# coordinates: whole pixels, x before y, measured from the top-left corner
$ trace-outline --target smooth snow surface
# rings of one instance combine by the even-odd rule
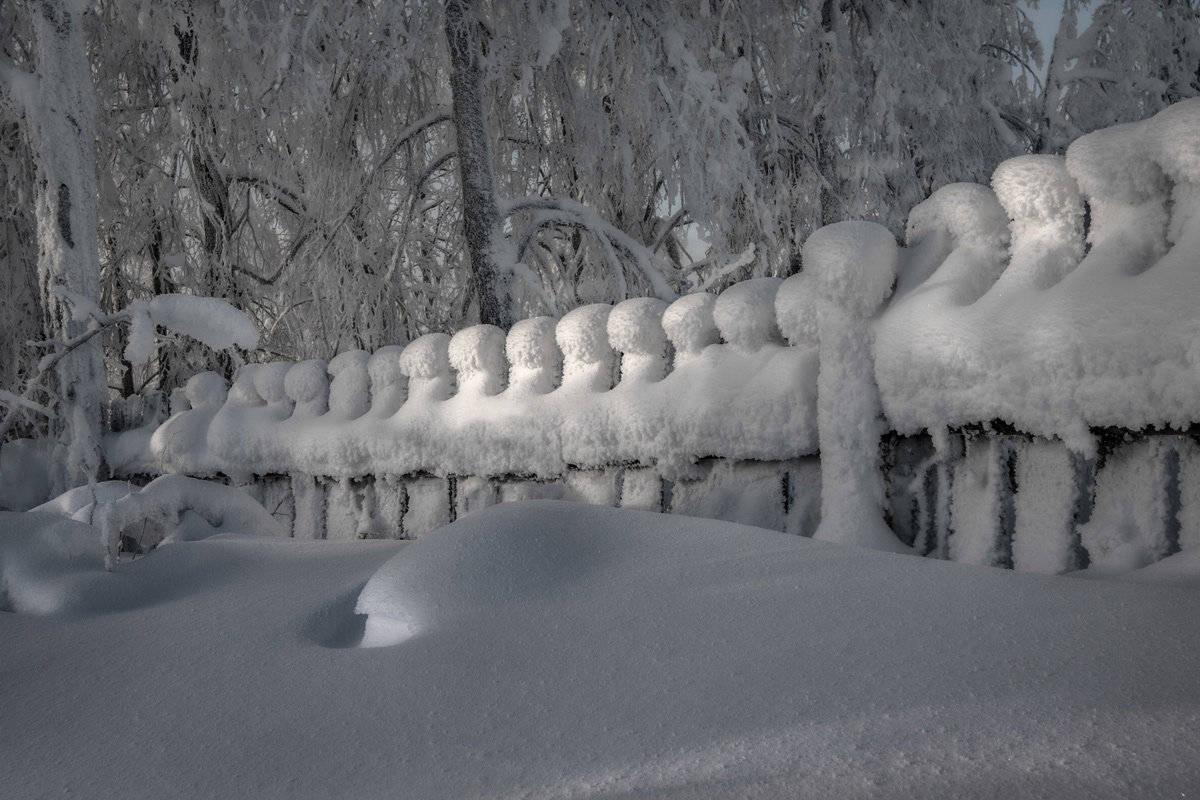
[[[0,772],[7,797],[506,797],[553,798],[1001,797],[1106,798],[1186,796],[1200,784],[1200,565],[1189,550],[1121,580],[1084,580],[1023,574],[874,552],[723,523],[553,502],[493,506],[416,542],[306,542],[233,536],[166,545],[114,571],[68,569],[47,585],[49,614],[0,614]],[[66,522],[37,515],[0,516],[0,542],[29,541]],[[358,648],[364,630],[385,630],[389,621],[409,630],[391,646]]]

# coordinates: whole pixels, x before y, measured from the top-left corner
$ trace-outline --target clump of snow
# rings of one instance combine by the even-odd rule
[[[513,325],[506,338],[505,350],[509,365],[509,392],[514,395],[545,394],[553,389],[557,381],[561,357],[555,338],[556,320],[546,315],[519,321]]]
[[[911,209],[906,226],[906,240],[910,247],[931,233],[943,231],[949,235],[951,249],[964,246],[1001,250],[1007,247],[1009,238],[1007,213],[992,190],[983,185],[971,183],[953,183],[937,189],[928,199]]]
[[[1145,123],[1157,163],[1174,183],[1171,195],[1172,208],[1168,238],[1173,245],[1183,243],[1200,218],[1200,147],[1196,143],[1195,131],[1200,122],[1200,99],[1192,98],[1170,106]]]
[[[254,385],[258,394],[273,411],[277,419],[284,419],[291,415],[293,407],[292,400],[287,394],[286,385],[286,377],[292,366],[292,362],[281,361],[259,364],[254,373]]]
[[[162,294],[149,301],[149,313],[155,324],[170,330],[190,336],[214,349],[224,349],[235,345],[245,349],[253,349],[258,346],[259,334],[256,327],[245,314],[219,298],[171,294]]]
[[[662,326],[675,351],[675,361],[677,365],[685,363],[710,345],[720,341],[720,333],[713,318],[716,296],[706,293],[697,293],[684,296],[673,302],[664,310],[661,320]]]
[[[660,380],[665,376],[667,368],[667,338],[662,325],[662,316],[669,304],[656,298],[633,298],[614,305],[607,321],[607,333],[611,346],[621,353],[620,382],[626,385],[642,382]]]
[[[367,365],[371,395],[371,416],[382,418],[392,416],[403,404],[407,395],[407,380],[400,367],[400,359],[404,348],[397,345],[388,345],[378,349],[371,355]]]
[[[781,339],[775,317],[775,296],[782,282],[779,278],[765,277],[741,282],[729,287],[718,296],[713,307],[713,318],[725,342],[739,350],[753,353],[768,343],[779,343]]]
[[[795,347],[816,345],[818,341],[816,286],[807,272],[800,272],[785,279],[779,286],[775,299],[775,312],[779,329],[791,345]]]
[[[261,366],[256,364],[248,364],[240,367],[236,373],[233,382],[228,391],[226,404],[255,407],[264,405],[264,401],[258,392],[256,384],[256,375]]]
[[[803,245],[802,258],[805,272],[810,275],[817,292],[854,317],[870,318],[890,294],[895,280],[898,249],[891,232],[879,224],[863,221],[848,221],[825,226],[812,233]]]
[[[224,378],[215,372],[207,371],[194,376],[188,380],[185,386],[185,395],[190,407],[194,409],[214,409],[224,403],[228,395],[228,386]]]
[[[247,532],[259,535],[282,537],[289,534],[270,514],[244,492],[232,487],[179,475],[165,475],[154,480],[140,489],[135,489],[118,498],[96,503],[92,513],[92,522],[98,529],[105,546],[106,566],[112,568],[122,535],[136,536],[147,522],[153,522],[165,532],[164,541],[181,541],[198,539],[226,532]],[[158,541],[149,541],[142,544],[153,547]]]
[[[126,347],[123,354],[124,359],[134,365],[140,365],[149,361],[155,355],[155,326],[150,314],[149,304],[145,301],[134,301],[125,308],[129,318]]]
[[[321,416],[328,411],[328,398],[329,388],[327,363],[319,359],[311,359],[293,364],[288,370],[285,377],[285,392],[294,404],[293,417],[298,418],[308,418]]]
[[[407,345],[400,356],[399,365],[401,371],[409,380],[409,402],[424,402],[444,400],[451,395],[451,378],[448,351],[451,336],[441,333],[430,333],[419,337]]]
[[[577,389],[594,392],[611,389],[615,357],[607,336],[607,322],[612,307],[604,304],[590,304],[571,310],[559,320],[555,332],[556,340],[564,358],[562,383],[564,388]]]
[[[1077,266],[1083,255],[1083,229],[1084,207],[1077,185],[1068,171],[1064,157],[1052,155],[1026,155],[1007,160],[998,166],[992,177],[992,185],[997,197],[1011,218],[1012,254],[1010,264],[996,284],[995,292],[1009,292],[1027,289],[1044,290],[1055,284]]]
[[[370,383],[368,369],[370,354],[361,350],[349,350],[338,354],[328,363],[327,372],[332,379],[329,385],[329,413],[345,419],[355,419],[366,413],[370,406]]]
[[[448,345],[448,356],[451,367],[458,373],[458,393],[467,392],[471,394],[488,396],[498,394],[504,387],[506,363],[505,356],[506,333],[494,325],[476,325],[461,330],[454,334]]]

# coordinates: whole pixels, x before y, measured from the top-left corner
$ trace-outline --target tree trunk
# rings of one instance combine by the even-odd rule
[[[38,254],[39,287],[45,315],[44,328],[49,339],[67,340],[87,330],[88,320],[78,320],[66,296],[96,304],[100,298],[96,206],[95,154],[95,97],[82,26],[85,2],[46,2],[32,4],[38,96],[26,106],[27,130],[36,161],[35,202],[39,249]],[[99,336],[95,337],[64,357],[56,366],[59,412],[55,430],[58,441],[51,478],[55,493],[93,481],[102,467],[101,428],[107,397],[106,378]]]
[[[480,30],[478,22],[463,0],[447,0],[445,9],[447,38],[451,63],[452,117],[456,135],[459,176],[462,197],[465,238],[471,261],[472,274],[479,302],[481,322],[507,329],[514,323],[510,289],[511,272],[501,269],[498,258],[504,243],[496,197],[483,103]]]

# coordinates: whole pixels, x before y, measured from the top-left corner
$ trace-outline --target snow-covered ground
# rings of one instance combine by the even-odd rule
[[[719,522],[555,502],[528,502],[490,507],[415,542],[309,542],[235,534],[169,543],[107,574],[94,527],[42,514],[0,514],[0,575],[8,606],[31,610],[0,614],[0,792],[4,797],[553,797],[1187,797],[1200,790],[1200,552],[1186,551],[1121,579],[1037,576],[865,550]]]

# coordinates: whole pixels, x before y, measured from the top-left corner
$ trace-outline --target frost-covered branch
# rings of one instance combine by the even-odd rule
[[[501,217],[508,218],[519,212],[534,210],[559,214],[565,220],[583,227],[596,234],[603,246],[610,247],[614,246],[625,252],[652,287],[656,296],[665,300],[674,300],[678,295],[667,282],[663,274],[655,264],[653,253],[640,243],[605,220],[593,210],[576,201],[565,198],[551,198],[530,196],[507,201],[501,204]],[[543,217],[539,224],[546,224]]]

